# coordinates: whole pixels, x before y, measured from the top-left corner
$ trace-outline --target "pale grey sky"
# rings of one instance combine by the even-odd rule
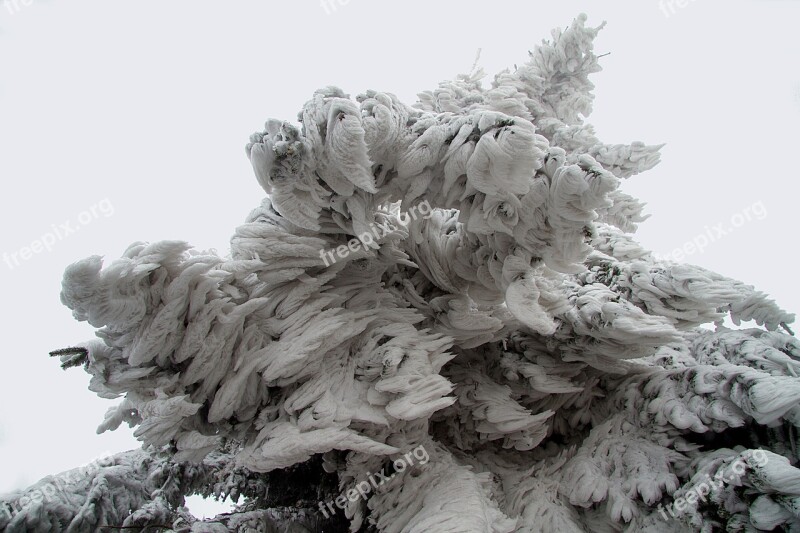
[[[470,69],[481,48],[480,64],[489,74],[525,61],[529,50],[556,26],[566,27],[579,12],[586,12],[592,25],[609,22],[595,43],[605,70],[594,76],[597,97],[591,121],[605,142],[667,143],[660,166],[625,183],[624,190],[648,202],[651,218],[640,228],[639,241],[663,256],[711,231],[708,248],[684,259],[754,285],[775,297],[782,306],[797,312],[800,290],[793,282],[797,204],[800,103],[800,41],[797,37],[800,3],[795,1],[663,0],[523,2],[454,0],[386,2],[372,0],[267,2],[261,0],[205,1],[0,0],[0,173],[7,192],[0,198],[2,234],[0,270],[7,280],[0,315],[5,344],[0,361],[0,493],[26,485],[42,477],[138,445],[127,428],[96,437],[95,430],[111,403],[86,390],[88,376],[79,369],[65,372],[46,353],[92,337],[92,328],[74,321],[58,300],[62,270],[71,262],[96,253],[114,260],[135,240],[182,239],[226,254],[230,234],[263,196],[243,151],[249,135],[269,117],[292,120],[314,89],[334,83],[353,95],[369,88],[390,91],[412,104],[417,92]]]

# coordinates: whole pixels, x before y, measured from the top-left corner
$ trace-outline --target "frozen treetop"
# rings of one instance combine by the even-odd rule
[[[170,522],[175,530],[233,531],[275,502],[252,488],[274,486],[276,472],[290,477],[298,470],[335,473],[343,495],[394,464],[392,478],[342,506],[353,532],[370,524],[385,532],[679,531],[720,526],[734,530],[800,527],[800,475],[794,443],[800,418],[800,345],[787,328],[794,318],[753,287],[696,266],[659,261],[629,236],[644,219],[642,203],[621,191],[624,180],[656,165],[660,146],[604,144],[586,121],[593,104],[591,74],[601,69],[591,44],[598,31],[582,16],[535,49],[523,66],[498,74],[487,88],[481,72],[445,82],[410,107],[390,93],[371,90],[352,98],[334,86],[318,90],[299,113],[299,125],[274,119],[250,139],[246,153],[267,196],[234,233],[229,257],[194,250],[182,242],[136,243],[109,265],[94,256],[67,268],[61,298],[77,318],[97,327],[98,339],[83,345],[87,353],[61,356],[66,365],[84,364],[91,377],[89,388],[103,398],[123,398],[107,415],[98,431],[133,425],[145,449],[123,462],[136,482],[130,487],[104,470],[95,476],[90,505],[80,498],[11,513],[8,531],[47,530],[41,523],[98,529],[109,518],[129,526]],[[242,520],[193,521],[180,509],[183,493],[247,494]],[[680,500],[716,475],[727,481],[707,492],[701,505],[682,506]],[[397,460],[421,448],[430,459],[399,470]],[[720,324],[727,314],[737,323],[753,320],[760,328],[730,330]],[[145,500],[120,499],[130,489]]]

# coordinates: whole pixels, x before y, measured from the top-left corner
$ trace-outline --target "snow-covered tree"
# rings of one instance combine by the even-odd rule
[[[83,366],[91,376],[89,389],[103,398],[122,398],[108,413],[99,432],[130,424],[144,445],[52,489],[54,476],[0,502],[0,527],[8,531],[110,531],[136,527],[180,531],[328,531],[434,532],[709,531],[800,530],[800,474],[796,431],[800,421],[800,346],[788,326],[795,318],[752,287],[699,267],[660,261],[629,236],[644,219],[641,202],[621,191],[622,181],[656,165],[660,146],[603,144],[585,121],[593,105],[591,74],[601,70],[591,44],[598,31],[582,16],[535,49],[521,67],[499,73],[487,89],[480,71],[441,84],[409,108],[390,93],[371,90],[352,98],[334,86],[318,90],[298,114],[299,125],[272,119],[251,138],[246,151],[266,197],[233,234],[229,256],[194,250],[183,242],[135,243],[113,263],[94,256],[67,267],[61,297],[77,319],[97,327],[97,339],[59,353],[63,366]],[[200,522],[182,506],[185,494],[243,498],[237,511]],[[754,320],[758,328],[728,329],[722,323],[727,315],[736,323]]]

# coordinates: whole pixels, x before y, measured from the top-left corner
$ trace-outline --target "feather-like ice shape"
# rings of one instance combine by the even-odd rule
[[[751,319],[773,331],[794,321],[794,315],[779,308],[775,302],[753,287],[693,265],[673,264],[653,264],[647,256],[640,261],[620,262],[597,255],[590,262],[590,270],[583,278],[585,282],[598,281],[629,293],[631,301],[651,314],[668,318],[678,327],[684,329],[724,318],[721,310],[729,310],[734,322]]]
[[[493,382],[489,379],[475,372],[460,368],[451,370],[448,375],[457,385],[455,393],[458,397],[458,406],[468,411],[471,421],[468,427],[479,434],[482,440],[494,440],[503,439],[503,447],[524,450],[532,449],[544,439],[548,431],[548,419],[554,414],[551,410],[533,414],[513,400],[511,389]]]
[[[527,275],[522,277],[510,284],[505,294],[506,304],[514,316],[523,324],[539,334],[546,335],[552,334],[557,329],[552,316],[548,315],[544,308],[539,305],[540,292],[533,276]]]
[[[444,396],[451,392],[453,388],[452,384],[446,379],[440,376],[397,376],[381,380],[375,387],[376,391],[401,395],[399,399],[392,400],[386,407],[387,412],[397,419],[410,420],[428,417],[434,412],[449,406],[454,402],[455,398]]]
[[[720,365],[730,362],[737,365],[748,366],[767,372],[775,376],[783,375],[795,377],[800,375],[800,341],[793,337],[779,332],[770,332],[754,329],[736,331],[724,329],[714,332],[698,332],[692,340],[692,350],[697,362]]]
[[[341,98],[335,98],[329,103],[327,128],[325,139],[326,151],[331,163],[330,171],[338,171],[343,177],[351,182],[357,187],[371,193],[377,193],[370,170],[371,166],[365,140],[365,132],[361,122],[360,112],[357,106],[350,100]]]
[[[618,177],[625,178],[635,175],[655,167],[660,160],[659,150],[665,145],[657,145],[649,146],[637,140],[629,145],[598,145],[591,148],[589,152],[601,165]]]
[[[155,445],[163,445],[180,433],[183,421],[197,412],[201,405],[189,402],[185,396],[168,397],[162,393],[154,399],[145,402],[136,408],[143,421],[134,432],[135,436]]]
[[[435,330],[454,339],[456,344],[464,348],[473,348],[494,339],[496,335],[504,326],[504,321],[493,315],[493,311],[481,309],[467,296],[448,296],[432,299],[430,308],[437,314],[436,318],[438,322]]]
[[[516,521],[505,515],[492,498],[492,481],[488,472],[475,473],[470,467],[457,464],[447,452],[422,443],[432,459],[424,465],[419,465],[405,471],[402,476],[396,476],[388,485],[379,487],[377,494],[370,499],[369,507],[377,517],[376,524],[379,529],[388,533],[410,532],[419,533],[434,531],[444,533],[471,532],[508,533],[515,531]],[[400,486],[404,490],[389,490]]]
[[[585,507],[607,501],[606,512],[614,522],[629,522],[640,512],[634,498],[640,498],[649,505],[659,500],[663,493],[673,493],[678,487],[678,479],[673,472],[673,465],[684,461],[683,457],[674,451],[666,450],[637,431],[634,427],[617,418],[610,420],[595,428],[574,457],[564,465],[559,491],[574,505]]]
[[[609,193],[609,198],[613,204],[610,207],[598,209],[598,213],[603,221],[631,233],[636,231],[638,224],[646,220],[649,216],[643,214],[644,204],[638,200],[618,190],[614,190]]]
[[[219,448],[221,441],[220,437],[203,435],[196,430],[191,432],[182,434],[176,441],[176,447],[178,451],[175,456],[175,460],[181,462],[200,462],[211,452]]]
[[[344,450],[355,450],[366,454],[387,455],[399,452],[397,448],[375,441],[352,430],[344,428],[326,428],[303,432],[295,425],[286,421],[275,421],[266,425],[252,444],[246,447],[237,457],[237,464],[255,471],[266,472],[279,468],[284,468],[305,461],[314,454],[333,449]]]
[[[659,346],[679,340],[678,333],[673,329],[668,320],[661,317],[648,315],[630,303],[621,299],[604,285],[597,283],[583,286],[577,290],[574,307],[565,315],[577,333],[608,341],[613,340],[622,343],[629,342],[641,345]]]
[[[544,138],[535,134],[531,123],[524,121],[517,123],[511,117],[494,116],[495,129],[483,132],[467,165],[468,182],[478,190],[488,195],[497,195],[503,192],[519,195],[525,195],[530,189],[530,181],[535,173],[542,165],[542,160],[548,145]],[[508,125],[499,125],[507,122],[511,123]]]

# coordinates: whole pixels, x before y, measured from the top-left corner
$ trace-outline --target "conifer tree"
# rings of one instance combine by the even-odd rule
[[[111,531],[137,527],[178,531],[339,531],[421,532],[738,531],[800,530],[800,505],[797,428],[800,423],[800,345],[789,328],[794,318],[756,288],[699,267],[660,260],[633,240],[632,234],[644,219],[642,202],[621,191],[624,181],[658,164],[660,145],[605,145],[586,121],[593,107],[591,75],[601,69],[591,44],[598,31],[582,16],[531,52],[526,64],[497,74],[487,88],[479,71],[442,83],[409,107],[391,93],[369,90],[352,98],[334,86],[316,91],[298,115],[299,124],[270,119],[245,148],[265,197],[232,236],[230,254],[223,257],[174,241],[132,244],[121,258],[107,263],[94,256],[67,267],[60,297],[76,318],[97,328],[97,339],[57,354],[65,367],[83,366],[91,377],[89,389],[103,398],[119,399],[99,426],[101,432],[129,424],[144,446],[75,477],[46,498],[55,476],[0,502],[0,527],[8,531]],[[187,494],[242,497],[235,512],[201,522],[181,506]],[[722,325],[727,315],[738,329]]]

